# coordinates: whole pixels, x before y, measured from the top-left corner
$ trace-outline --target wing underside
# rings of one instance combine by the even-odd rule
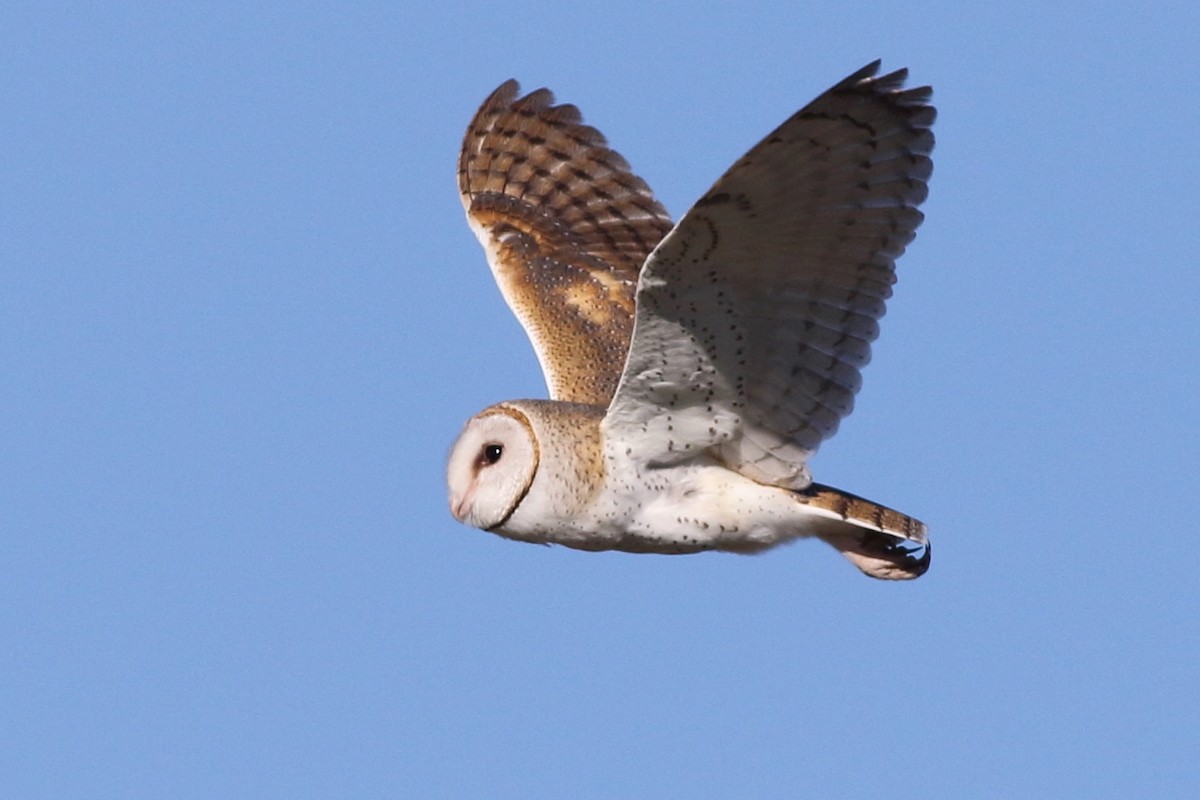
[[[905,70],[876,77],[878,61],[848,77],[797,113],[746,154],[700,199],[651,255],[640,277],[633,340],[621,382],[606,419],[606,437],[646,464],[683,460],[702,452],[757,481],[800,490],[809,484],[807,461],[850,411],[895,279],[894,267],[923,217],[916,207],[925,199],[931,164],[933,110],[928,87],[904,89]]]

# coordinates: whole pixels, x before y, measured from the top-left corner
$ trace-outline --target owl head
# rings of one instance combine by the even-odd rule
[[[496,529],[510,517],[531,487],[539,465],[539,450],[531,423],[523,413],[511,407],[493,406],[469,419],[451,450],[447,471],[450,510],[459,521],[484,530]]]

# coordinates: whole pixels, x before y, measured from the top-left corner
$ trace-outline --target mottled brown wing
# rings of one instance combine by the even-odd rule
[[[498,286],[532,342],[553,399],[607,406],[619,381],[631,337],[636,282],[642,263],[671,227],[669,215],[623,158],[609,147],[599,131],[583,124],[577,107],[555,104],[550,90],[540,89],[520,98],[518,84],[511,80],[498,87],[482,105],[467,129],[458,165],[459,187],[470,225],[484,247]]]

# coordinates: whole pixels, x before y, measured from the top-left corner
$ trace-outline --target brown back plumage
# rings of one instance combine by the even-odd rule
[[[596,129],[583,124],[578,109],[571,105],[554,105],[553,95],[544,88],[518,98],[519,85],[511,79],[495,90],[478,111],[467,129],[459,160],[459,187],[469,222],[482,243],[500,289],[531,339],[554,399],[607,406],[615,390],[630,345],[637,275],[647,256],[671,228],[670,217],[645,184]]]

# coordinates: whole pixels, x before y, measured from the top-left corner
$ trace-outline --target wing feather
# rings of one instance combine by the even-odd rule
[[[610,148],[599,131],[582,123],[579,111],[573,105],[554,105],[554,96],[544,88],[519,98],[519,85],[511,80],[498,87],[476,113],[466,132],[458,164],[459,189],[470,225],[484,247],[499,288],[526,331],[537,354],[553,399],[607,406],[614,393],[627,352],[633,323],[635,285],[643,261],[671,227],[669,215],[624,159]]]
[[[644,464],[676,462],[704,452],[754,480],[800,490],[811,483],[805,463],[850,411],[895,279],[895,260],[912,240],[923,217],[916,207],[926,198],[934,116],[928,87],[904,89],[905,69],[878,77],[877,61],[845,79],[798,112],[739,160],[693,207],[652,253],[640,275],[633,340],[620,384],[604,422],[606,439]]]

